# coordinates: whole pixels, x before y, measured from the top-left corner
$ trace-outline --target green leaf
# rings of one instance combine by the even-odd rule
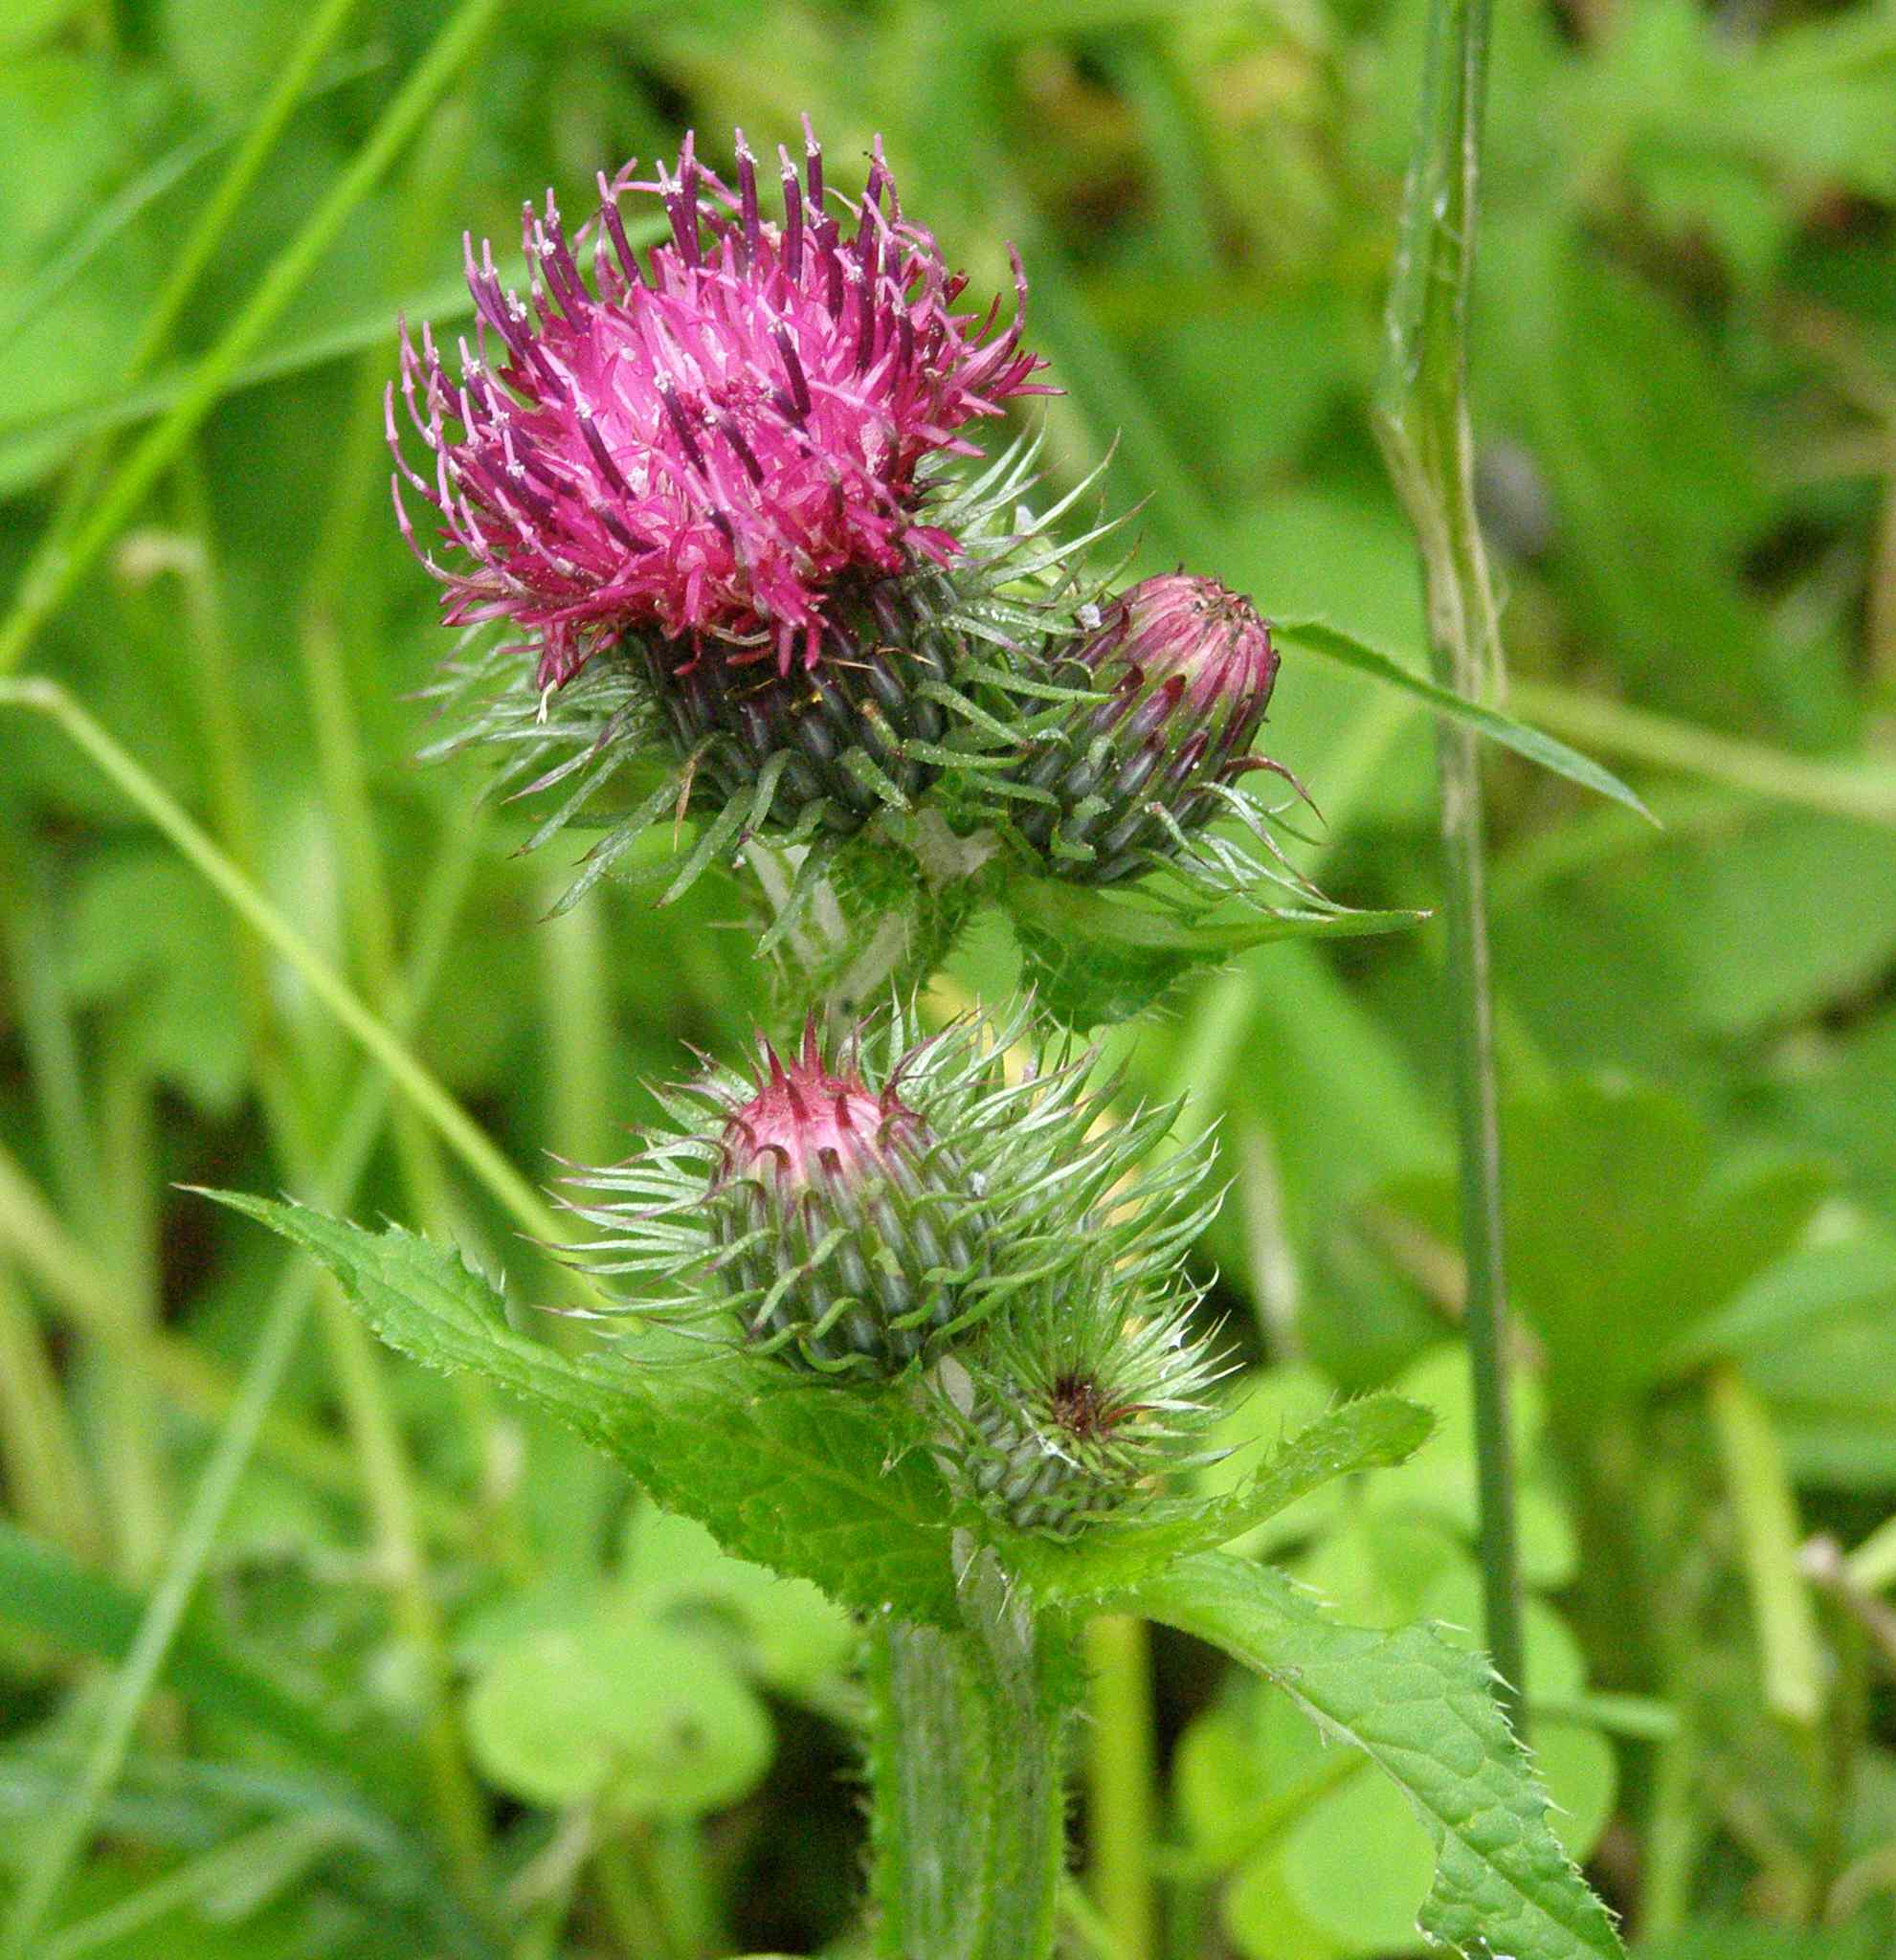
[[[1547,1799],[1491,1695],[1492,1672],[1482,1656],[1454,1649],[1432,1628],[1416,1624],[1389,1634],[1336,1624],[1281,1573],[1223,1554],[1204,1554],[1171,1568],[1113,1602],[1213,1643],[1275,1682],[1324,1730],[1361,1748],[1403,1791],[1434,1841],[1437,1872],[1418,1922],[1423,1931],[1476,1960],[1617,1960],[1623,1950],[1604,1905],[1594,1896],[1549,1826]]]
[[[1054,880],[1020,879],[1007,885],[1005,904],[1022,952],[1024,983],[1063,1025],[1079,1029],[1116,1024],[1142,1013],[1193,968],[1218,963],[1255,947],[1290,939],[1352,937],[1406,929],[1427,915],[1409,911],[1355,910],[1321,903],[1252,913],[1223,924],[1196,924],[1089,888]]]
[[[949,1547],[952,1502],[905,1402],[894,1394],[820,1383],[759,1387],[756,1375],[735,1363],[682,1368],[605,1353],[570,1360],[508,1326],[502,1296],[455,1254],[392,1225],[377,1235],[305,1207],[232,1192],[202,1193],[264,1223],[321,1260],[380,1337],[422,1364],[446,1372],[476,1371],[561,1418],[622,1463],[661,1505],[701,1520],[728,1550],[787,1574],[810,1579],[843,1604],[873,1613],[890,1606],[908,1618],[958,1625]]]
[[[1409,693],[1439,712],[1469,724],[1487,737],[1557,774],[1611,799],[1656,823],[1649,809],[1634,791],[1599,765],[1552,737],[1464,698],[1420,676],[1386,653],[1323,620],[1272,621],[1274,635],[1297,642],[1335,661]]]
[[[533,1632],[502,1652],[477,1683],[467,1706],[468,1740],[482,1771],[500,1787],[530,1802],[557,1808],[595,1800],[621,1815],[682,1819],[725,1807],[752,1791],[768,1770],[775,1741],[763,1704],[709,1642],[655,1625],[603,1615],[591,1620]]]
[[[1871,1232],[1860,1237],[1796,1250],[1757,1275],[1719,1309],[1685,1329],[1664,1358],[1672,1370],[1687,1373],[1716,1359],[1763,1353],[1790,1344],[1823,1338],[1843,1323],[1896,1315],[1896,1243],[1885,1233]]]
[[[742,1663],[767,1684],[790,1695],[808,1694],[845,1672],[859,1641],[855,1623],[808,1581],[785,1578],[723,1551],[696,1521],[641,1506],[635,1516],[621,1586],[626,1603],[660,1623],[724,1637]]]
[[[1430,1846],[1397,1790],[1384,1779],[1360,1775],[1323,1798],[1290,1827],[1275,1865],[1285,1894],[1309,1923],[1336,1938],[1345,1951],[1402,1952],[1414,1949],[1416,1904],[1426,1895],[1433,1862]],[[1550,1824],[1571,1855],[1582,1855],[1595,1841],[1616,1787],[1611,1748],[1591,1730],[1538,1721],[1535,1727],[1537,1767],[1550,1793]]]
[[[1077,1030],[1117,1025],[1137,1016],[1155,1004],[1197,963],[1194,956],[1158,949],[1114,947],[1079,940],[1038,924],[1025,911],[1010,913],[1022,959],[1021,983],[1060,1025]]]
[[[1138,1583],[1184,1557],[1229,1543],[1340,1476],[1401,1463],[1427,1439],[1434,1422],[1427,1410],[1394,1396],[1380,1393],[1333,1410],[1299,1431],[1264,1464],[1225,1494],[1166,1515],[1140,1514],[1099,1521],[1070,1543],[1021,1533],[1002,1552],[1008,1565],[1043,1599],[1081,1600]]]
[[[1181,956],[1187,960],[1227,958],[1259,946],[1287,939],[1353,937],[1409,928],[1426,915],[1411,911],[1352,910],[1324,902],[1249,915],[1222,924],[1192,924],[1145,906],[1115,899],[1097,890],[1054,880],[1028,879],[1015,881],[1008,889],[1007,903],[1016,916],[1058,935],[1067,942],[1120,951]]]
[[[1896,1314],[1889,1293],[1789,1338],[1747,1351],[1742,1360],[1743,1376],[1767,1402],[1794,1481],[1862,1491],[1868,1497],[1888,1490],[1890,1463],[1896,1460]]]
[[[1672,838],[1632,859],[1599,896],[1650,933],[1685,1013],[1716,1038],[1750,1037],[1863,996],[1896,960],[1896,856],[1886,828],[1807,812],[1769,810],[1754,813],[1741,829],[1709,838]]]
[[[118,1012],[114,1042],[212,1116],[229,1116],[241,1093],[245,1069],[243,1020],[232,968],[230,928],[216,896],[174,854],[140,844],[100,852],[87,867],[67,913],[67,984],[78,1004],[111,1003]]]

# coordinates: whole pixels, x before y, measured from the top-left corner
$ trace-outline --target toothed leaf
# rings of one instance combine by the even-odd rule
[[[1313,1598],[1272,1569],[1214,1552],[1192,1558],[1158,1573],[1111,1602],[1205,1639],[1275,1682],[1326,1732],[1363,1750],[1406,1794],[1434,1841],[1437,1862],[1434,1882],[1418,1920],[1422,1933],[1474,1960],[1620,1960],[1624,1950],[1608,1914],[1548,1826],[1548,1800],[1526,1752],[1508,1728],[1491,1693],[1492,1673],[1483,1656],[1452,1646],[1430,1626],[1415,1625],[1385,1633],[1335,1624]]]
[[[613,1457],[665,1507],[698,1518],[732,1553],[816,1584],[846,1606],[952,1625],[957,1619],[948,1546],[951,1500],[901,1398],[865,1389],[844,1393],[821,1385],[762,1384],[756,1371],[731,1361],[690,1369],[645,1367],[610,1351],[570,1359],[508,1325],[502,1295],[457,1255],[393,1225],[376,1234],[305,1207],[224,1191],[203,1193],[263,1223],[322,1261],[378,1335],[413,1359],[445,1372],[473,1370],[558,1417]]]
[[[1299,1431],[1235,1489],[1214,1500],[1097,1522],[1081,1537],[1066,1541],[1023,1536],[1007,1549],[1007,1561],[1040,1597],[1050,1601],[1092,1598],[1141,1581],[1184,1558],[1226,1545],[1338,1476],[1403,1463],[1427,1438],[1434,1424],[1428,1410],[1394,1395],[1378,1394],[1337,1408]]]

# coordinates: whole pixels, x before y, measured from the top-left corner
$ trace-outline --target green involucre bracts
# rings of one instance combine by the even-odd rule
[[[622,1311],[666,1321],[801,1374],[860,1382],[908,1381],[930,1409],[944,1462],[969,1501],[1016,1529],[1061,1533],[1156,1486],[1159,1471],[1193,1453],[1218,1366],[1189,1324],[1197,1296],[1183,1260],[1216,1205],[1206,1144],[1148,1163],[1174,1112],[1148,1107],[1117,1122],[1091,1054],[1040,1038],[1024,1011],[997,1022],[972,1016],[925,1038],[901,1013],[879,1018],[826,1053],[813,1022],[789,1058],[765,1044],[751,1074],[713,1068],[698,1082],[662,1093],[668,1125],[627,1163],[576,1174],[576,1208],[600,1233],[583,1251],[591,1268],[634,1293]]]

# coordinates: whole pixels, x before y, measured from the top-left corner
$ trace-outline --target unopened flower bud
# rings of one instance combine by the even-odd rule
[[[1158,1495],[1162,1475],[1196,1460],[1212,1416],[1211,1391],[1226,1365],[1188,1325],[1193,1293],[1177,1282],[1144,1300],[1108,1267],[1096,1262],[1056,1313],[1014,1315],[993,1332],[956,1376],[945,1363],[943,1389],[959,1435],[961,1471],[972,1493],[1012,1529],[1060,1537],[1072,1536],[1093,1520]]]
[[[1109,604],[1097,629],[1082,633],[1054,656],[1057,667],[1106,700],[1084,702],[1015,775],[1014,826],[1060,877],[1094,885],[1118,883],[1176,854],[1195,832],[1231,808],[1226,788],[1250,768],[1270,767],[1248,753],[1269,702],[1279,664],[1268,628],[1248,600],[1213,579],[1179,572],[1144,579]]]
[[[753,1095],[730,1110],[720,1140],[722,1162],[707,1196],[719,1277],[756,1342],[782,1348],[819,1370],[863,1367],[875,1373],[895,1373],[955,1320],[963,1290],[979,1270],[984,1234],[979,1202],[952,1151],[932,1135],[923,1114],[905,1105],[893,1080],[873,1091],[854,1066],[832,1070],[821,1058],[813,1024],[797,1056],[787,1063],[766,1046],[764,1077]]]
[[[633,1281],[623,1311],[821,1373],[885,1379],[950,1353],[982,1368],[991,1338],[999,1356],[1033,1329],[1031,1376],[1051,1383],[1071,1365],[1085,1373],[1115,1342],[1130,1301],[1175,1301],[1179,1261],[1216,1206],[1201,1147],[1145,1163],[1173,1112],[1150,1107],[1104,1122],[1115,1083],[1093,1079],[1091,1056],[1040,1045],[1024,1012],[996,1022],[973,1015],[924,1039],[899,1012],[826,1049],[811,1026],[793,1058],[764,1047],[760,1065],[745,1073],[717,1068],[692,1085],[658,1092],[666,1122],[627,1163],[578,1172],[574,1184],[605,1199],[573,1207],[603,1235],[580,1250],[595,1272]],[[1154,1402],[1107,1389],[1103,1408]]]

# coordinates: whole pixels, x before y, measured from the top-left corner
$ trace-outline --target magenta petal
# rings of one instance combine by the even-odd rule
[[[539,684],[561,685],[625,631],[773,642],[781,664],[820,659],[827,596],[849,571],[893,572],[917,560],[947,564],[960,547],[946,530],[908,522],[923,502],[919,473],[932,455],[979,453],[960,432],[1018,395],[1048,391],[1032,378],[1045,364],[1019,347],[1025,289],[1015,262],[1015,314],[1000,330],[998,301],[983,318],[951,310],[967,281],[945,265],[929,234],[904,219],[878,145],[867,191],[852,205],[824,188],[820,148],[810,138],[803,183],[784,156],[784,224],[763,217],[753,158],[739,138],[735,192],[701,165],[688,139],[675,167],[647,182],[601,178],[602,211],[575,241],[597,240],[590,289],[552,202],[524,219],[536,306],[502,289],[488,247],[465,256],[480,323],[477,351],[453,380],[431,338],[402,347],[401,393],[434,467],[413,471],[402,457],[391,406],[389,435],[409,484],[442,512],[452,562],[440,567],[403,523],[421,561],[442,581],[450,620],[507,616],[540,638]],[[672,235],[649,253],[649,283],[627,244],[617,204],[628,191],[660,200]]]

